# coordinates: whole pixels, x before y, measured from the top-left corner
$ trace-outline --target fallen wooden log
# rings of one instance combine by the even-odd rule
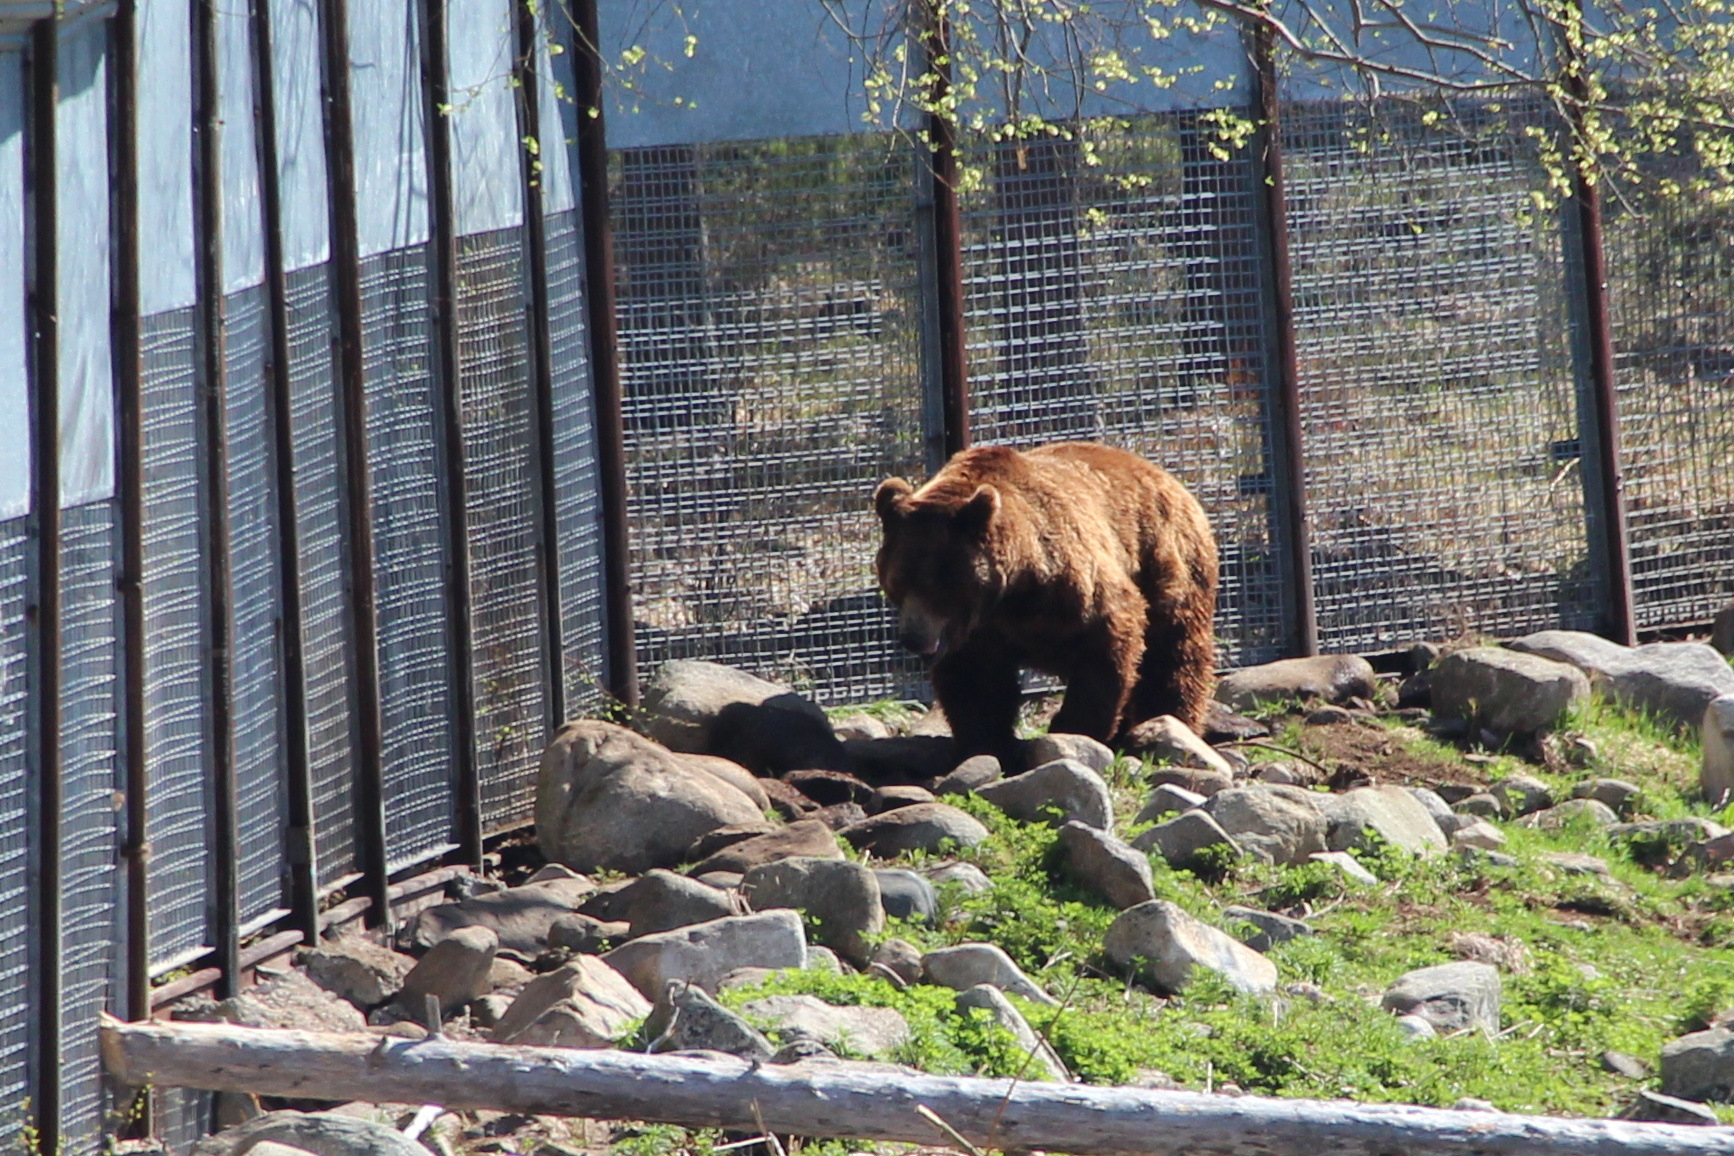
[[[251,1029],[212,1024],[109,1021],[103,1027],[103,1054],[110,1074],[122,1084],[190,1087],[316,1099],[438,1103],[448,1107],[774,1131],[805,1136],[945,1144],[948,1139],[920,1109],[929,1110],[977,1148],[1040,1150],[1107,1156],[1622,1156],[1698,1153],[1734,1155],[1734,1129],[1451,1111],[1409,1106],[1275,1099],[935,1076],[884,1066],[826,1063],[757,1066],[731,1057],[704,1058],[470,1043],[440,1038],[410,1041],[365,1035]]]

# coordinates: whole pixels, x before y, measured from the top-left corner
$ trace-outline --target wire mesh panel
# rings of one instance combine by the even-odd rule
[[[1447,107],[1443,128],[1423,124],[1436,107],[1391,100],[1372,114],[1343,102],[1295,103],[1283,111],[1293,289],[1303,402],[1306,466],[1321,644],[1332,650],[1385,648],[1416,638],[1593,626],[1597,601],[1588,563],[1561,241],[1557,218],[1523,216],[1537,175],[1518,126],[1507,128],[1479,105]]]
[[[30,849],[33,833],[28,798],[27,720],[30,700],[26,617],[29,545],[27,520],[21,516],[0,523],[0,1104],[19,1105],[27,1099],[31,1005],[30,940],[31,924]],[[24,1122],[20,1113],[0,1113],[0,1150],[10,1151],[20,1144]]]
[[[322,265],[296,271],[287,277],[287,313],[295,492],[300,558],[299,582],[308,751],[318,884],[323,886],[356,869],[354,826],[350,684],[352,653],[345,599],[346,586],[342,546],[342,504],[335,373],[331,341],[332,318],[328,268]]]
[[[543,655],[540,625],[531,393],[520,230],[508,229],[459,238],[457,266],[458,351],[470,561],[472,656],[475,687],[475,728],[483,829],[489,833],[528,817],[533,801],[535,766],[544,743]]]
[[[207,833],[210,802],[205,774],[210,744],[209,687],[206,668],[205,569],[202,545],[197,397],[194,362],[194,319],[190,308],[145,318],[141,320],[143,443],[143,558],[145,751],[150,802],[146,834],[152,848],[148,869],[150,952],[153,968],[166,971],[206,944],[206,902],[210,871]]]
[[[1707,621],[1734,595],[1734,385],[1734,256],[1728,245],[1734,233],[1734,210],[1690,196],[1660,197],[1650,188],[1604,199],[1610,219],[1605,229],[1611,318],[1616,352],[1621,441],[1635,604],[1639,628]],[[1689,182],[1692,172],[1670,174]]]
[[[455,783],[443,533],[440,509],[436,420],[430,365],[428,255],[424,245],[367,257],[361,267],[362,331],[368,410],[368,448],[371,479],[386,821],[390,866],[394,870],[438,853],[450,845],[455,815]]]
[[[604,593],[602,583],[602,534],[597,451],[583,279],[582,239],[577,211],[569,209],[547,215],[545,235],[547,257],[548,317],[553,378],[553,442],[563,673],[568,716],[600,703],[607,677]]]
[[[669,658],[699,656],[742,665],[834,701],[908,692],[922,684],[919,666],[901,656],[870,566],[877,535],[869,498],[878,479],[922,468],[922,420],[914,157],[884,137],[864,135],[624,150],[612,157],[633,582],[640,662],[650,670]]]
[[[278,553],[279,538],[266,365],[267,326],[263,286],[254,286],[226,297],[226,408],[230,534],[230,581],[232,600],[232,717],[238,816],[237,840],[240,857],[236,879],[243,926],[282,909],[286,869],[284,837],[286,788],[279,598],[282,584]]]
[[[62,1037],[60,1066],[63,1146],[68,1154],[95,1153],[103,1147],[104,1083],[98,1044],[99,1014],[108,1007],[111,980],[119,954],[119,874],[117,870],[117,699],[116,506],[112,500],[62,509],[61,766],[63,797],[60,842],[62,881]]]
[[[1221,160],[1212,154],[1213,130],[1197,114],[1181,112],[1134,117],[1115,128],[1090,131],[1097,163],[1085,165],[1079,139],[979,144],[966,159],[982,171],[983,184],[964,204],[964,259],[972,437],[978,442],[1029,445],[1068,439],[1102,440],[1135,451],[1175,473],[1198,497],[1219,536],[1223,564],[1217,630],[1224,643],[1221,661],[1236,665],[1276,658],[1287,636],[1271,519],[1270,415],[1267,402],[1265,291],[1257,232],[1258,180],[1248,151]]]

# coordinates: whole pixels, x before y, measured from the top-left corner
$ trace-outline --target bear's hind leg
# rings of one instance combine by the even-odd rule
[[[1122,733],[1149,719],[1162,715],[1172,715],[1197,731],[1205,718],[1215,682],[1215,649],[1213,639],[1206,631],[1171,623],[1151,629],[1140,664],[1137,683],[1128,706]]]
[[[959,760],[978,754],[991,754],[999,758],[1004,774],[1016,774],[1024,769],[1022,745],[1016,736],[1016,722],[1022,698],[1019,658],[1004,647],[973,639],[958,650],[941,657],[933,667],[931,679],[936,696],[951,727]]]

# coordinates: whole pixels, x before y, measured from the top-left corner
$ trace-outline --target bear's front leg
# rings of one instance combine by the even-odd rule
[[[1077,640],[1064,699],[1049,728],[1052,733],[1082,734],[1108,744],[1117,736],[1119,724],[1136,681],[1143,645],[1143,623],[1140,616],[1136,622],[1109,617],[1096,623]]]
[[[990,754],[999,759],[1003,773],[1011,775],[1026,769],[1021,743],[1016,736],[1016,724],[1022,696],[1019,660],[1008,648],[985,640],[969,639],[962,647],[939,658],[930,675],[935,694],[952,729],[958,762],[977,754]]]

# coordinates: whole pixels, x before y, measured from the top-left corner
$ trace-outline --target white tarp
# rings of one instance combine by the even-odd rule
[[[573,55],[563,41],[557,53],[550,51],[550,36],[567,27],[563,10],[557,10],[552,30],[544,17],[538,25],[539,129],[541,137],[537,144],[544,212],[555,213],[576,207],[576,114],[571,66]]]
[[[148,316],[191,305],[195,300],[191,158],[192,152],[191,115],[190,4],[151,1],[137,6],[137,96],[139,261],[141,314]]]
[[[512,70],[515,55],[514,0],[465,0],[447,7],[448,78],[450,90],[454,229],[459,236],[513,227],[523,222],[519,150],[521,134],[517,126]]]
[[[315,0],[274,0],[271,6],[271,26],[279,183],[278,188],[285,270],[289,272],[319,264],[329,257],[327,174],[320,103],[321,83],[319,23]]]
[[[60,99],[56,120],[57,272],[57,301],[60,408],[61,500],[64,507],[107,498],[114,494],[114,419],[110,333],[109,190],[105,48],[108,30],[104,21],[88,20],[63,35],[58,52]]]
[[[263,282],[264,259],[251,45],[247,5],[224,2],[216,6],[216,28],[218,64],[218,107],[221,120],[219,143],[221,183],[222,282],[225,295]]]
[[[23,150],[24,100],[21,56],[17,51],[0,53],[0,521],[17,517],[29,511],[31,451],[27,377],[26,318]]]
[[[406,0],[372,0],[349,8],[353,142],[357,188],[357,227],[360,252],[363,257],[427,241],[429,236],[423,99],[420,83],[419,32],[414,6]]]

